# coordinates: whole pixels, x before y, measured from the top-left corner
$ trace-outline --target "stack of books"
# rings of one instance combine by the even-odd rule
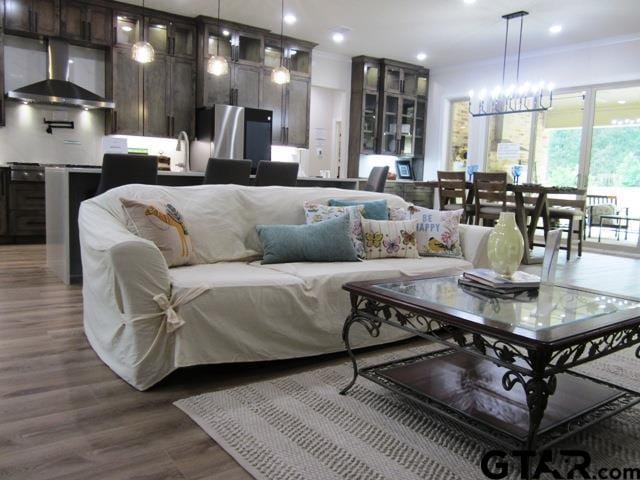
[[[459,279],[459,285],[466,287],[470,287],[479,290],[499,294],[514,294],[526,291],[537,290],[540,285],[540,277],[529,273],[518,271],[510,278],[505,277],[489,269],[474,269],[464,272]]]

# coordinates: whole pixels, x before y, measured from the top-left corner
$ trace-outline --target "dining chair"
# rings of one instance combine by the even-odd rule
[[[388,165],[383,167],[373,167],[370,173],[364,190],[374,192],[383,192],[385,186],[389,169]]]
[[[506,172],[491,173],[487,172],[475,172],[473,179],[474,203],[474,224],[479,225],[481,219],[484,226],[485,220],[495,222],[499,217],[500,213],[508,211],[507,204],[507,176]]]
[[[466,205],[467,195],[466,177],[464,171],[437,171],[438,183],[438,190],[440,206],[440,210],[463,210],[462,224],[466,222],[467,218],[473,218],[474,210],[473,205]]]
[[[578,257],[582,256],[582,250],[585,224],[586,200],[586,189],[576,189],[575,193],[567,194],[557,194],[549,193],[547,196],[547,202],[550,221],[555,222],[567,221],[566,226],[560,226],[567,234],[567,241],[566,246],[567,256],[567,260],[570,260],[572,247],[572,241],[574,234],[578,232]],[[577,232],[575,228],[577,225]]]
[[[148,184],[153,185],[157,184],[158,156],[122,154],[104,154],[100,178],[96,193],[98,195],[107,191],[113,188],[128,184]]]
[[[261,160],[258,165],[255,180],[255,186],[296,186],[299,164],[292,162],[278,162],[263,160]]]
[[[250,177],[252,164],[251,160],[234,160],[210,158],[207,164],[203,184],[225,184],[250,185]]]

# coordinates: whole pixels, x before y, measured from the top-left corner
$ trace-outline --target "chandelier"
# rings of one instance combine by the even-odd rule
[[[506,20],[506,29],[502,73],[502,84],[496,86],[492,89],[482,88],[477,94],[473,90],[469,91],[469,112],[474,117],[543,111],[549,109],[552,105],[554,84],[542,81],[534,82],[520,82],[519,76],[520,68],[523,23],[524,17],[529,13],[525,11],[518,11],[501,17]],[[506,74],[509,26],[510,20],[520,18],[520,25],[515,79],[515,83],[506,85]]]
[[[223,56],[221,56],[219,51],[221,38],[220,35],[221,31],[220,20],[220,7],[221,0],[218,0],[218,11],[217,18],[218,36],[216,39],[216,54],[211,56],[207,61],[207,72],[212,75],[219,76],[228,74],[229,70],[229,65],[227,59]]]

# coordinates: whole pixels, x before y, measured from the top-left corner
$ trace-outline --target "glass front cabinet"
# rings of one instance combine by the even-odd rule
[[[352,89],[348,176],[358,176],[360,155],[377,154],[411,158],[423,158],[425,151],[427,97],[428,85],[428,70],[422,67],[389,60],[360,56],[352,59]]]

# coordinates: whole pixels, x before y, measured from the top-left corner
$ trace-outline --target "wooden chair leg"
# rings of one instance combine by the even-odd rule
[[[584,219],[580,219],[578,224],[579,226],[579,234],[578,253],[578,257],[581,257],[582,255],[583,240],[585,228],[584,230]]]
[[[570,219],[569,220],[568,232],[567,243],[567,256],[566,258],[568,262],[570,259],[571,253],[571,249],[573,233],[573,218],[572,218]]]

